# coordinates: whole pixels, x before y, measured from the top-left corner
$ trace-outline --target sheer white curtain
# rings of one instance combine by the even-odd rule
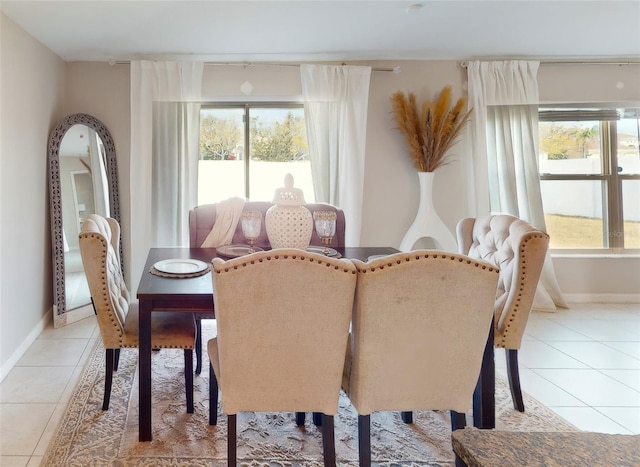
[[[184,229],[189,207],[195,205],[195,188],[197,181],[198,105],[194,103],[200,102],[203,67],[203,62],[132,61],[131,66],[131,91],[130,198],[131,258],[128,277],[132,290],[136,290],[149,248],[155,246],[184,244]]]
[[[154,103],[153,111],[152,204],[152,232],[155,236],[154,246],[189,246],[188,213],[197,203],[198,156],[200,103],[166,102]]]
[[[476,217],[495,212],[508,213],[526,220],[538,228],[546,231],[538,171],[538,90],[537,75],[539,61],[503,61],[487,62],[473,61],[468,64],[469,100],[474,110],[471,122],[472,168],[474,186],[471,193],[470,207]],[[557,282],[550,255],[548,253],[532,308],[547,311],[556,311],[556,306],[567,307]]]
[[[345,211],[346,221],[345,241],[347,246],[358,246],[360,242],[362,215],[367,115],[371,67],[316,65],[301,65],[301,75],[307,131],[316,202],[326,202],[340,207]]]

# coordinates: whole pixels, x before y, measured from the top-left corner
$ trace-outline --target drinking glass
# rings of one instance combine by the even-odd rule
[[[323,253],[328,256],[330,251],[328,246],[331,242],[336,230],[336,226],[337,216],[335,211],[314,211],[313,216],[316,232],[321,239],[322,243],[324,246]]]
[[[262,221],[262,213],[259,211],[243,211],[241,215],[241,225],[242,231],[249,245],[248,253],[254,253],[255,251],[254,246],[260,234]]]

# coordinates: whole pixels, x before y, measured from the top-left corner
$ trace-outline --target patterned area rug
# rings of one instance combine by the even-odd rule
[[[102,344],[98,343],[85,368],[61,422],[43,459],[42,466],[155,466],[213,466],[226,465],[226,417],[219,411],[218,426],[208,426],[208,359],[204,362],[202,375],[195,377],[195,414],[187,414],[184,387],[184,363],[182,350],[164,350],[153,353],[153,442],[138,443],[138,405],[137,350],[122,350],[119,369],[114,375],[110,407],[106,412],[101,410],[104,384],[104,351]],[[371,417],[372,461],[379,466],[454,466],[454,458],[451,447],[449,412],[420,411],[414,413],[414,424],[408,426],[402,422],[398,413],[374,413]],[[322,465],[321,432],[312,423],[309,413],[305,427],[296,426],[293,414],[243,413],[238,415],[238,457],[240,465],[273,467]],[[574,427],[525,394],[526,413],[522,414],[513,409],[506,380],[497,376],[496,407],[497,429],[513,431],[576,431]],[[335,417],[336,452],[339,466],[358,465],[357,436],[357,416],[347,397],[341,394],[339,414]]]

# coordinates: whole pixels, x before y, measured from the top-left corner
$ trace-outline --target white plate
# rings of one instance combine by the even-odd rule
[[[315,253],[324,254],[324,247],[320,246],[308,246],[307,251]],[[328,248],[328,252],[325,256],[333,257],[337,256],[338,252],[334,249],[330,248]]]
[[[156,262],[153,267],[159,271],[172,274],[187,274],[200,272],[205,270],[209,267],[207,263],[193,259],[183,259],[170,259]]]
[[[217,255],[229,258],[234,258],[243,256],[252,253],[249,251],[251,247],[247,245],[224,245],[216,248]],[[253,246],[253,252],[263,251],[263,249],[259,247]]]

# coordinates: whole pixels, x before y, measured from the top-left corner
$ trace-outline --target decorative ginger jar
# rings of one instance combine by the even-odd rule
[[[293,186],[294,182],[292,174],[286,174],[284,181],[285,187],[276,189],[273,201],[275,205],[268,209],[265,216],[265,225],[268,238],[272,248],[294,248],[306,250],[309,245],[313,229],[313,219],[310,211],[304,206],[305,202],[302,190]]]

